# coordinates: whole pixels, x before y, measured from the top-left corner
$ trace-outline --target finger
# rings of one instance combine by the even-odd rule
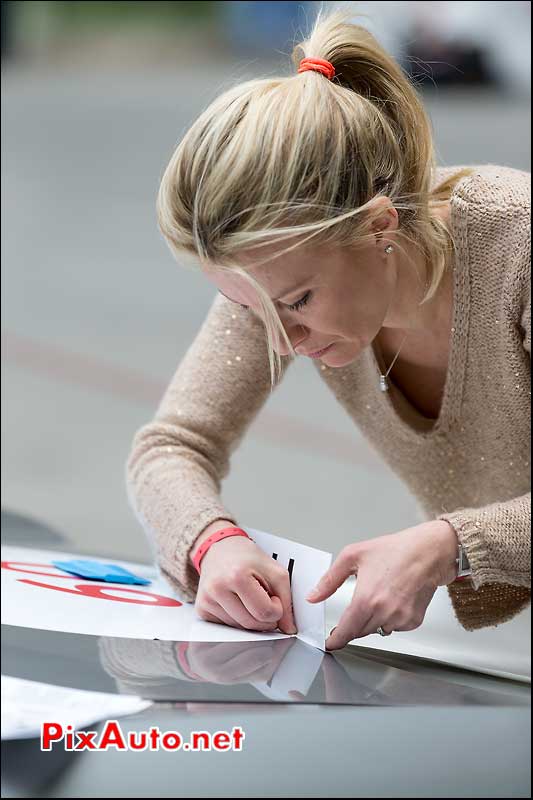
[[[230,615],[226,612],[224,608],[215,601],[210,600],[208,601],[204,601],[203,608],[202,619],[212,622],[228,625],[232,627],[241,628],[243,627]]]
[[[213,643],[194,643],[201,646],[207,644],[208,646],[205,650],[205,657],[209,659],[210,664],[217,665],[221,665],[228,662],[227,661],[239,653],[244,652],[251,646],[251,642],[223,642]]]
[[[233,663],[234,660],[250,650],[261,650],[264,652],[263,648],[272,647],[272,640],[267,640],[264,642],[222,642],[212,645],[210,649],[205,651],[204,658],[212,668],[222,668],[227,664]]]
[[[253,647],[226,662],[224,668],[227,674],[237,677],[245,678],[261,670],[264,672],[265,668],[269,668],[272,661],[272,647]]]
[[[380,618],[376,616],[371,619],[365,629],[360,635],[361,637],[377,633],[379,635],[378,627],[382,628],[387,636],[395,632],[408,631],[414,630],[422,625],[425,615],[420,613],[414,612],[408,616],[402,615],[391,616],[385,617],[386,623],[383,622],[383,616]]]
[[[366,598],[362,595],[357,596],[357,588],[352,601],[343,613],[336,627],[331,632],[326,642],[326,649],[329,650],[339,649],[345,646],[348,642],[357,637],[359,631],[365,628],[372,615],[372,611]]]
[[[224,657],[212,658],[215,654],[210,652],[208,658],[200,658],[199,667],[194,670],[207,678],[207,673],[215,678],[216,682],[223,683],[231,683],[249,681],[252,676],[267,674],[266,681],[272,675],[271,662],[271,648],[255,643],[247,642],[247,650],[239,650],[234,657],[228,658],[227,642]],[[194,669],[194,660],[191,656],[189,660],[190,666]],[[272,644],[268,641],[267,646]]]
[[[378,630],[380,626],[386,635],[390,635],[396,628],[394,622],[388,620],[384,620],[384,615],[373,614],[364,627],[354,638],[362,638],[374,634],[381,636]]]
[[[279,629],[288,634],[292,635],[297,633],[297,627],[295,622],[293,609],[291,585],[288,570],[283,573],[272,573],[270,580],[273,589],[281,603],[282,609],[282,613],[278,619],[278,624]]]
[[[270,596],[262,581],[258,580],[257,576],[251,575],[242,580],[236,588],[238,595],[244,606],[252,617],[258,621],[270,623],[275,622],[277,626],[283,611],[282,604],[280,599],[275,591],[274,596]]]
[[[277,619],[269,621],[258,619],[251,615],[237,594],[228,590],[221,590],[217,597],[217,601],[224,611],[240,625],[245,628],[258,631],[272,631],[276,629],[277,625]]]
[[[288,693],[290,698],[294,700],[295,701],[300,701],[305,700],[305,695],[300,692],[296,690],[290,690]]]
[[[200,618],[204,621],[209,622],[216,624],[222,624],[241,628],[235,622],[228,618],[222,618],[223,615],[219,612],[219,616],[211,613],[212,612],[203,611]]]
[[[335,561],[331,566],[324,574],[314,589],[307,595],[306,599],[310,602],[317,602],[325,600],[335,592],[344,582],[350,575],[354,574],[354,549],[352,545],[350,548],[345,548],[339,555]]]
[[[419,603],[411,607],[405,608],[401,611],[396,611],[392,610],[374,614],[358,637],[361,638],[368,635],[379,634],[378,628],[381,627],[385,634],[389,635],[394,632],[415,630],[423,624],[429,601],[421,603]]]

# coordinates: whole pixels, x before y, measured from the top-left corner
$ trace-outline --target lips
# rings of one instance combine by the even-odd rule
[[[333,346],[333,343],[320,350],[311,353],[307,353],[308,357],[314,358],[319,357],[325,353],[329,348]]]

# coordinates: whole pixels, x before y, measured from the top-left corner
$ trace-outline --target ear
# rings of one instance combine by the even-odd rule
[[[380,211],[379,215],[374,219],[371,225],[372,232],[376,234],[377,244],[384,234],[393,232],[398,229],[399,220],[398,213],[392,204],[389,198],[383,197],[376,200],[376,209]]]

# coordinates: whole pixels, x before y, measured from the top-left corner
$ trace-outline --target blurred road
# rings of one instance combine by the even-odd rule
[[[2,506],[29,514],[67,533],[80,549],[91,546],[103,554],[145,559],[150,551],[127,503],[124,485],[124,465],[134,431],[152,416],[162,391],[198,329],[213,298],[213,291],[200,274],[176,266],[156,228],[154,205],[159,178],[181,133],[213,97],[236,80],[275,72],[273,65],[222,62],[197,66],[190,72],[146,68],[140,74],[131,69],[61,71],[10,66],[4,70],[2,86],[2,379]],[[233,459],[231,475],[224,484],[223,499],[242,523],[336,552],[348,542],[401,529],[420,521],[419,509],[403,485],[373,453],[305,358],[293,365],[281,387],[272,396]],[[470,89],[466,93],[432,92],[427,98],[442,164],[499,163],[530,170],[530,107],[524,102]]]

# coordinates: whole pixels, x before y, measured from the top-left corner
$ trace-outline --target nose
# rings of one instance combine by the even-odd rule
[[[292,325],[285,325],[285,330],[293,348],[294,349],[307,339],[309,331],[301,324],[294,324]],[[289,350],[284,340],[278,337],[278,351],[281,356],[285,356],[289,354]]]

